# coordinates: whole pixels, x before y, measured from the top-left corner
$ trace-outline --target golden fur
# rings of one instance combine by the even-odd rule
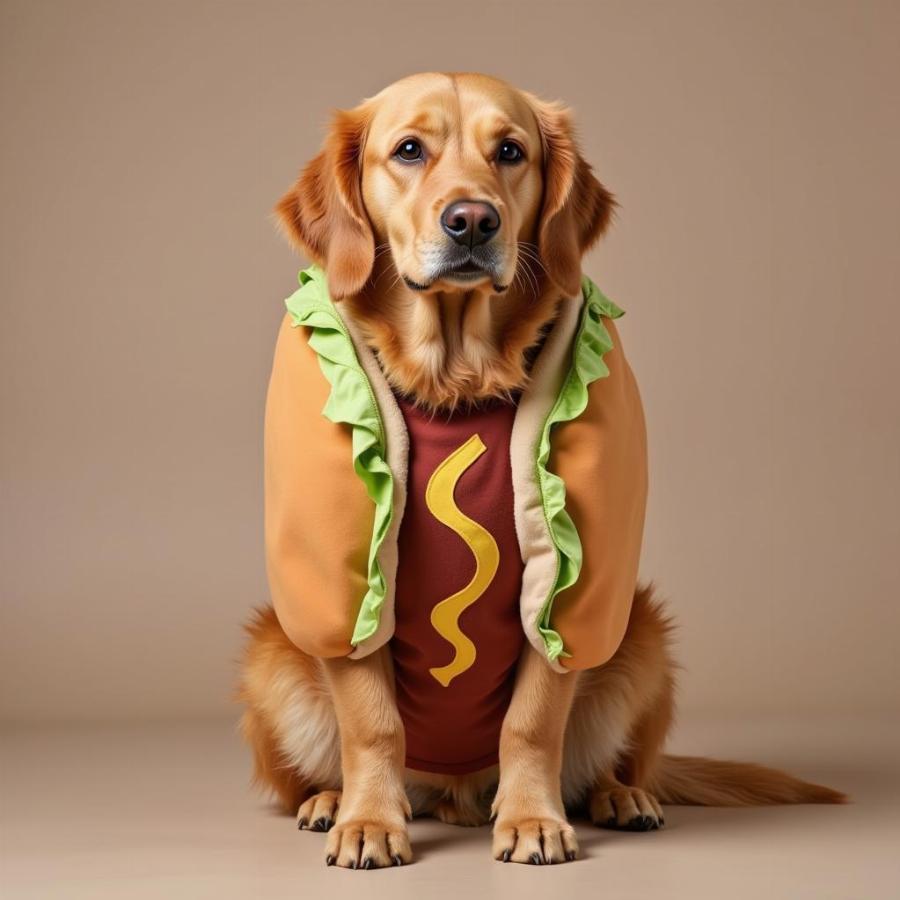
[[[331,296],[344,301],[379,356],[390,384],[427,406],[449,406],[504,394],[522,386],[526,377],[526,352],[552,318],[560,298],[579,293],[582,254],[595,242],[609,222],[615,201],[576,151],[569,111],[480,75],[450,76],[430,74],[401,80],[353,110],[337,112],[322,152],[310,162],[278,207],[279,221],[290,240],[327,269]],[[446,242],[439,225],[440,211],[452,200],[469,197],[487,200],[500,212],[504,224],[492,243],[500,252],[496,281],[504,288],[498,292],[490,278],[463,291],[456,282],[437,278],[426,290],[410,290],[403,278],[421,284],[428,281],[428,263]],[[427,165],[400,165],[390,156],[399,141],[408,134],[435,135]],[[490,159],[500,135],[514,137],[525,149],[525,162],[516,166],[498,166]]]
[[[527,382],[529,353],[563,301],[579,291],[581,257],[607,226],[615,202],[576,149],[569,112],[486,76],[429,74],[403,79],[355,109],[337,113],[322,151],[278,205],[279,219],[290,240],[327,270],[330,291],[362,329],[392,386],[428,408],[449,408],[516,391]],[[242,729],[255,758],[255,781],[298,816],[299,827],[328,832],[327,863],[368,869],[412,860],[406,825],[408,815],[432,815],[456,825],[476,825],[494,818],[493,856],[504,861],[548,863],[574,859],[578,846],[566,812],[586,812],[598,826],[646,830],[663,825],[661,802],[730,805],[843,801],[839,793],[760,766],[662,755],[673,716],[674,667],[670,653],[671,625],[648,588],[638,588],[624,640],[607,665],[580,673],[557,674],[526,644],[501,734],[499,767],[463,777],[404,771],[404,734],[394,700],[392,665],[388,647],[360,660],[311,658],[289,642],[270,607],[259,611],[250,626],[241,675]],[[487,199],[499,212],[503,224],[492,242],[491,271],[462,283],[435,263],[446,243],[438,224],[441,209],[459,198]],[[394,148],[412,135],[423,145],[423,160],[413,165],[395,159]],[[524,150],[524,160],[509,166],[497,163],[496,146],[510,139]]]

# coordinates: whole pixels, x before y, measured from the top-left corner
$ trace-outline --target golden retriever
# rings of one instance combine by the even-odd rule
[[[530,361],[564,299],[579,292],[582,256],[608,226],[615,203],[575,146],[570,111],[484,75],[429,73],[402,79],[356,108],[336,113],[324,146],[276,208],[287,238],[327,271],[331,295],[359,327],[393,389],[429,411],[448,410],[495,398],[514,398],[527,382]],[[674,667],[670,649],[671,624],[648,588],[638,588],[624,639],[609,663],[580,673],[558,674],[526,642],[499,740],[499,765],[467,775],[439,775],[404,768],[404,727],[395,702],[390,645],[362,659],[315,659],[291,644],[271,608],[259,611],[251,625],[241,673],[242,728],[255,756],[255,780],[298,817],[299,828],[327,832],[326,862],[342,867],[371,868],[408,863],[413,859],[406,824],[410,815],[430,815],[458,825],[480,825],[494,818],[493,855],[497,860],[537,864],[572,861],[579,849],[566,813],[585,813],[600,827],[651,830],[664,824],[661,803],[723,805],[843,801],[839,793],[760,766],[663,755],[662,748],[673,717]]]

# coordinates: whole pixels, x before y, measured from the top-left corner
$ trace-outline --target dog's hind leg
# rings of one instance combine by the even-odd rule
[[[287,812],[294,813],[309,792],[310,786],[288,762],[271,730],[257,713],[252,710],[246,710],[241,721],[241,731],[245,740],[251,747],[254,761],[253,782],[263,790],[269,789],[276,797],[280,806]]]
[[[271,606],[258,611],[247,628],[248,638],[243,659],[238,697],[245,707],[240,729],[254,756],[254,781],[258,787],[275,795],[285,812],[298,815],[298,822],[304,818],[306,802],[316,791],[333,793],[341,789],[340,744],[337,719],[321,663],[296,648],[283,632]],[[310,822],[332,819],[322,802],[322,813]]]
[[[674,667],[669,654],[670,623],[648,587],[637,589],[626,634],[614,657],[603,666],[584,672],[567,729],[563,778],[564,797],[569,808],[587,809],[595,825],[633,830],[650,830],[663,824],[661,809],[648,789],[673,717]]]
[[[312,831],[326,832],[330,830],[336,819],[341,799],[341,791],[325,790],[311,795],[301,803],[297,812],[297,823],[300,830],[308,829]]]
[[[656,830],[665,824],[662,808],[654,796],[640,788],[623,785],[613,775],[599,779],[591,794],[589,809],[591,821],[599,827],[632,831],[645,831]]]
[[[591,821],[599,827],[637,831],[656,830],[665,824],[663,811],[656,797],[649,792],[650,776],[656,769],[673,715],[673,686],[671,678],[667,676],[655,701],[641,716],[629,735],[626,750],[615,767],[599,776],[590,793],[588,808]]]

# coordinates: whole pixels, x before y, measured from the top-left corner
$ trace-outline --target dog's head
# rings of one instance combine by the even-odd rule
[[[504,291],[513,283],[523,261],[569,296],[579,292],[581,257],[607,226],[615,202],[577,150],[569,111],[484,75],[430,73],[404,78],[352,110],[336,112],[324,146],[277,206],[278,217],[291,241],[327,271],[330,291],[336,301],[361,292],[372,275],[378,255],[388,250],[395,270],[411,290],[423,292]]]

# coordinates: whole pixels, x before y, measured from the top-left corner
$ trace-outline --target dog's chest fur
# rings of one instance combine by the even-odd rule
[[[396,677],[398,706],[406,728],[408,767],[424,771],[458,774],[476,771],[496,763],[501,722],[511,697],[514,674],[524,639],[519,610],[522,564],[515,528],[509,442],[516,408],[512,403],[495,402],[452,414],[427,412],[398,397],[409,435],[409,471],[407,501],[399,536],[399,563],[395,604],[396,624],[392,645]]]

